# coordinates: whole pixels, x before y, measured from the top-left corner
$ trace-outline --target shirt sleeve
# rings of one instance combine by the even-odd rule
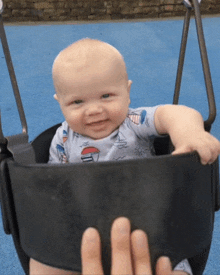
[[[142,107],[135,109],[129,109],[129,111],[128,115],[126,119],[127,126],[133,130],[139,138],[144,139],[148,139],[152,137],[155,137],[160,136],[156,130],[154,118],[155,118],[155,113],[157,109],[157,108],[162,105],[156,105],[158,106],[150,107]]]
[[[67,163],[68,161],[66,152],[65,147],[65,145],[64,145],[68,137],[68,129],[67,124],[68,123],[64,122],[62,124],[57,130],[52,140],[49,151],[49,159],[48,163]]]
[[[174,269],[174,270],[179,271],[183,271],[190,275],[193,275],[192,270],[189,263],[187,259],[185,259],[179,263]]]

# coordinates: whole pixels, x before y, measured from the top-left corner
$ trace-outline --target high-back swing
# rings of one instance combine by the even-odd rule
[[[170,256],[173,266],[183,259],[188,258],[194,274],[199,275],[203,273],[208,256],[211,243],[214,220],[214,213],[220,208],[219,195],[218,159],[214,164],[205,166],[201,165],[197,153],[184,154],[173,156],[169,154],[170,150],[169,141],[164,138],[155,141],[156,156],[150,159],[132,160],[125,161],[81,164],[47,164],[50,142],[59,124],[40,134],[30,145],[28,141],[27,126],[8,47],[1,15],[0,16],[0,31],[2,44],[22,124],[23,130],[21,134],[5,138],[0,126],[0,158],[1,166],[0,181],[1,191],[0,195],[4,229],[6,234],[12,234],[17,252],[25,273],[29,275],[28,264],[30,257],[55,267],[81,272],[80,246],[82,234],[87,227],[94,226],[99,230],[101,236],[104,270],[106,274],[110,274],[110,230],[113,220],[119,216],[125,216],[130,219],[132,229],[140,228],[148,233],[152,263],[154,267],[157,258],[162,255]],[[187,9],[184,24],[174,97],[174,104],[178,103],[181,79],[191,11],[194,9],[201,55],[209,104],[209,116],[205,123],[205,128],[209,132],[216,115],[215,104],[209,67],[203,33],[198,0],[192,0],[193,4],[189,1],[183,1]]]

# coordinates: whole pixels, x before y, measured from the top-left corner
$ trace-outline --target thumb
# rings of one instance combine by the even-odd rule
[[[181,147],[176,149],[172,152],[172,155],[176,155],[181,154],[192,152],[193,151],[189,149],[191,148]]]

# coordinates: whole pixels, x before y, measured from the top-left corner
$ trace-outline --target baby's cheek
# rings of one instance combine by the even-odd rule
[[[122,111],[121,108],[118,108],[120,107],[116,105],[112,107],[111,112],[111,117],[115,119],[120,116],[122,115]]]
[[[114,116],[115,115],[122,115],[124,112],[124,106],[122,104],[116,103],[111,106],[111,110]]]
[[[114,112],[114,117],[113,119],[118,126],[123,123],[123,122],[125,119],[127,115],[127,112],[125,112],[117,110],[117,111]]]
[[[78,130],[79,125],[80,127],[80,122],[78,117],[76,116],[72,116],[68,115],[70,116],[66,117],[66,120],[71,129],[75,131]]]

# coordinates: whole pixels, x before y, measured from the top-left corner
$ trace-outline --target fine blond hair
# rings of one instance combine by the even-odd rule
[[[56,91],[60,90],[59,80],[64,74],[68,74],[76,72],[79,72],[84,69],[87,68],[87,69],[92,68],[95,66],[109,66],[109,64],[114,62],[121,75],[120,77],[124,78],[126,82],[128,80],[126,67],[123,56],[121,54],[116,48],[109,44],[105,42],[95,39],[85,38],[75,42],[60,52],[54,61],[52,69],[53,80]]]

